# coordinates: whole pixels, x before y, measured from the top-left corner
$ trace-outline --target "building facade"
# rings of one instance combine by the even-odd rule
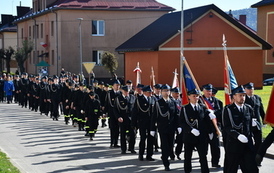
[[[230,63],[239,84],[244,84],[248,82],[254,82],[257,89],[262,87],[263,60],[264,52],[272,48],[272,46],[261,38],[251,29],[236,19],[227,14],[214,5],[209,5],[186,10],[184,12],[184,36],[183,45],[184,55],[199,85],[203,85],[211,82],[216,88],[223,88],[224,84],[224,64],[223,35],[225,35],[227,42],[227,50]],[[173,78],[175,69],[180,70],[181,31],[181,12],[174,12],[163,16],[135,35],[117,48],[116,51],[125,54],[126,74],[125,73],[126,80],[130,79],[135,81],[137,75],[132,72],[138,62],[142,71],[141,77],[143,84],[150,84],[151,67],[154,68],[156,83],[167,83],[171,85]],[[156,33],[156,28],[159,28]]]
[[[264,0],[252,5],[251,7],[256,8],[257,8],[257,30],[258,35],[264,39],[271,44],[274,45],[274,31],[273,33],[274,27],[274,0]],[[269,78],[274,76],[274,51],[272,48],[271,50],[267,50],[264,52],[263,65],[263,70],[264,78]]]
[[[18,46],[22,45],[22,40],[28,40],[34,42],[34,49],[30,57],[26,63],[27,72],[32,73],[38,73],[39,69],[35,65],[44,59],[49,65],[48,70],[49,74],[58,74],[62,66],[67,71],[78,74],[81,68],[81,62],[97,62],[94,71],[96,78],[106,78],[111,76],[104,68],[101,64],[101,55],[105,50],[115,54],[118,59],[119,66],[116,74],[120,77],[124,76],[124,56],[115,52],[115,48],[119,45],[164,14],[174,10],[173,8],[161,4],[154,0],[133,0],[128,2],[116,0],[85,0],[79,1],[75,0],[71,1],[65,0],[51,0],[43,1],[33,0],[33,10],[29,13],[15,21],[18,29]],[[85,76],[87,73],[82,66]]]

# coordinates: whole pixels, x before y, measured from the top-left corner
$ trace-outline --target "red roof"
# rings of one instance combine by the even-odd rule
[[[175,9],[169,6],[160,3],[155,0],[59,0],[53,4],[53,6],[57,5],[57,7],[66,8],[81,8],[100,9],[115,9],[120,10],[118,9],[125,10],[158,10],[171,11],[175,10]]]

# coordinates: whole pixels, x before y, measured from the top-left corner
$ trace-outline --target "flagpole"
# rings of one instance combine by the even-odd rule
[[[226,41],[224,33],[223,36],[223,44],[222,44],[224,52],[224,66],[225,70],[224,75],[224,80],[227,79],[229,79],[229,72],[227,66],[228,68],[228,57],[227,52]],[[231,93],[231,86],[230,82],[227,82],[227,85],[224,81],[224,88],[225,98],[226,104],[230,104],[231,103],[231,99],[230,96],[228,96],[228,98],[225,96],[228,95],[232,94]],[[227,86],[227,87],[225,86],[226,84]]]
[[[183,66],[185,62],[183,61],[185,60],[184,55],[184,15],[183,8],[184,10],[183,5],[183,0],[182,0],[181,7],[181,30],[180,45],[180,79],[181,91],[183,90],[182,86],[183,88],[182,82],[183,84]]]

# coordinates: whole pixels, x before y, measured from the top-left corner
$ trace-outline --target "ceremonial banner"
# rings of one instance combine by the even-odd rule
[[[184,59],[183,69],[183,73],[182,90],[182,105],[185,105],[189,103],[187,93],[189,91],[196,88],[198,90],[200,90],[194,77],[186,60]]]
[[[273,127],[274,127],[274,85],[273,83],[271,94],[270,96],[268,105],[264,121],[269,124]]]
[[[139,62],[138,62],[136,67],[133,71],[135,74],[136,72],[136,86],[139,84],[141,84],[141,72],[142,72],[139,66]]]
[[[172,88],[178,87],[179,89],[179,81],[177,75],[178,77],[177,69],[175,69],[174,73],[173,71],[174,75],[173,81],[172,85]]]
[[[237,87],[238,87],[237,81],[232,69],[229,62],[227,53],[226,44],[225,36],[223,34],[223,38],[224,56],[224,83],[225,103],[226,105],[231,104],[231,99],[230,94],[231,96],[231,91]]]
[[[151,67],[151,70],[150,83],[152,89],[153,87],[156,83],[155,80],[155,76],[153,67]]]

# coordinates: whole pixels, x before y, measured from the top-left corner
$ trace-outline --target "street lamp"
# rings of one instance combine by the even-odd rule
[[[82,36],[81,21],[84,19],[82,18],[77,18],[78,21],[79,19],[79,47],[80,61],[80,75],[82,75]]]

